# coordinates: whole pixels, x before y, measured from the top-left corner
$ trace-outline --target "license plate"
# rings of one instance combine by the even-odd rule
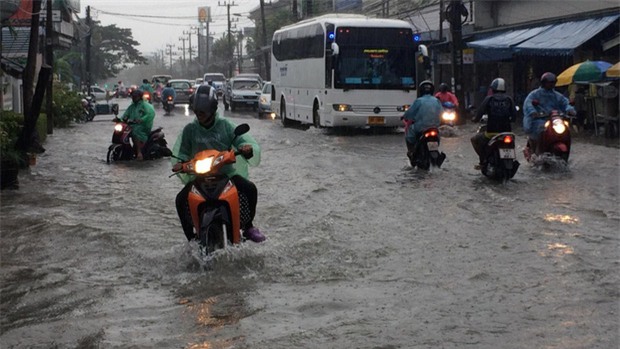
[[[385,124],[385,120],[384,117],[378,117],[370,116],[372,117],[368,117],[368,125],[383,125]]]
[[[249,105],[251,105],[255,103],[251,101],[250,101],[246,101],[245,103]]]
[[[438,151],[439,143],[437,142],[427,142],[428,150],[431,151]]]
[[[502,159],[514,159],[516,158],[515,149],[513,148],[499,148],[499,157]]]

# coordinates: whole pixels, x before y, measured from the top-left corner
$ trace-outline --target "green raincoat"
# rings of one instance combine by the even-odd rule
[[[152,128],[155,115],[154,107],[149,103],[141,99],[138,103],[132,103],[126,110],[123,115],[123,119],[130,121],[139,119],[143,122],[131,125],[133,129],[132,133],[136,138],[143,142],[147,141]]]
[[[254,138],[247,133],[238,137],[233,143],[235,124],[231,121],[220,116],[219,112],[217,112],[213,126],[206,128],[200,125],[197,119],[186,125],[177,139],[173,148],[173,155],[184,160],[191,160],[195,154],[203,150],[212,149],[223,151],[230,149],[232,145],[235,150],[244,145],[250,144],[253,149],[253,157],[249,159],[245,159],[241,154],[236,157],[236,163],[227,165],[222,168],[222,172],[229,177],[240,175],[248,180],[249,177],[248,166],[257,166],[260,162],[261,154],[260,147]],[[195,178],[181,173],[180,177],[185,185]],[[173,164],[180,160],[172,158]]]

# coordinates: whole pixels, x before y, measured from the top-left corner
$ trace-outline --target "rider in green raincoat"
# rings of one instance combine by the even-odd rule
[[[234,132],[236,125],[231,121],[221,116],[217,110],[217,99],[211,86],[203,85],[196,92],[193,109],[196,114],[197,118],[185,126],[174,145],[173,152],[173,171],[180,171],[181,165],[177,160],[187,161],[191,160],[195,154],[203,150],[211,149],[225,151],[232,148],[242,153],[236,157],[236,163],[225,165],[222,169],[223,174],[227,175],[235,185],[238,191],[247,198],[249,206],[249,221],[242,227],[245,237],[255,242],[265,241],[265,237],[252,223],[255,214],[257,201],[257,187],[248,180],[248,165],[255,166],[260,163],[260,147],[253,137],[247,133],[235,138]],[[194,177],[184,174],[179,174],[185,186],[177,196],[176,201],[177,210],[187,239],[191,240],[193,236],[193,228],[187,205],[187,199],[188,193],[191,189]]]
[[[150,104],[142,99],[142,91],[138,90],[134,90],[131,95],[132,99],[132,103],[125,111],[122,118],[128,121],[132,121],[136,124],[132,124],[132,139],[134,143],[134,147],[136,148],[136,158],[141,161],[143,157],[142,151],[145,143],[148,139],[152,128],[155,115],[154,107]]]

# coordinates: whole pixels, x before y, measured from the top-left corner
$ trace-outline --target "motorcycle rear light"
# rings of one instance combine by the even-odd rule
[[[168,96],[167,99],[168,101],[172,101],[172,96]]]
[[[437,136],[437,131],[433,130],[428,132],[425,134],[425,137],[433,137]]]
[[[503,142],[507,144],[509,144],[513,142],[513,137],[511,136],[506,136],[503,138]]]

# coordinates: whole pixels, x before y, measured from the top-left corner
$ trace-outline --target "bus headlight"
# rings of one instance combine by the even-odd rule
[[[352,111],[352,109],[351,105],[345,104],[333,104],[333,109],[336,111],[343,112],[348,111]]]

